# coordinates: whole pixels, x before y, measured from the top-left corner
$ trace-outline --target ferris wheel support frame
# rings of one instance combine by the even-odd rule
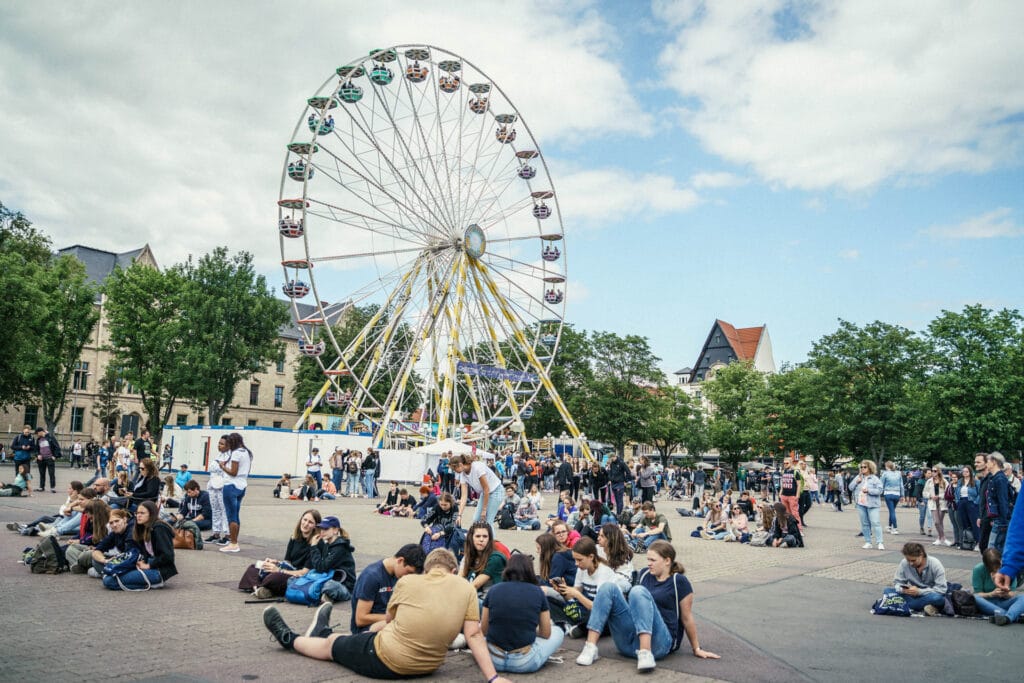
[[[582,434],[547,374],[543,366],[539,361],[533,349],[526,341],[525,336],[519,327],[506,300],[490,276],[487,268],[484,264],[474,260],[472,264],[484,280],[512,329],[514,336],[526,354],[528,362],[538,371],[538,377],[569,430],[571,435],[580,442],[581,450],[586,458],[592,462],[596,462],[585,440],[580,438]]]

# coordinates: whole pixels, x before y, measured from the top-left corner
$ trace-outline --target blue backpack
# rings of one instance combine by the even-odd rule
[[[911,611],[904,597],[893,588],[886,588],[883,592],[883,596],[872,605],[871,614],[879,615],[898,616],[907,617],[911,616]]]
[[[334,577],[334,572],[323,572],[309,571],[304,575],[289,581],[285,595],[287,602],[310,606],[319,604],[324,585]]]

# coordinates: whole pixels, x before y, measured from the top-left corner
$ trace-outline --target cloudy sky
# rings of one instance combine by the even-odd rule
[[[0,11],[0,201],[26,214],[60,246],[78,243],[119,252],[149,243],[164,266],[221,245],[252,251],[275,286],[281,282],[276,225],[284,149],[311,96],[337,67],[380,47],[409,43],[439,45],[471,61],[489,74],[514,103],[541,146],[558,194],[570,259],[566,319],[580,328],[646,335],[668,371],[692,364],[715,317],[739,326],[768,325],[778,361],[801,361],[814,340],[835,329],[837,317],[863,323],[879,319],[919,329],[940,312],[970,303],[1019,308],[1024,304],[1024,48],[1020,39],[1024,5],[1015,1],[815,2],[809,0],[601,2],[583,0],[500,3],[338,2],[207,2],[2,3]]]

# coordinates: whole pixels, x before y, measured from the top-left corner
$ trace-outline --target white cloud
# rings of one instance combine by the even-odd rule
[[[740,176],[727,172],[702,172],[693,175],[690,181],[690,185],[696,189],[717,189],[739,187],[747,184],[748,180]]]
[[[856,260],[860,258],[861,254],[859,250],[851,248],[849,249],[840,250],[839,255],[840,257],[846,260]]]
[[[256,3],[234,1],[218,3],[120,3],[55,8],[49,3],[0,6],[0,102],[0,181],[4,204],[25,213],[61,247],[75,242],[120,252],[150,242],[161,265],[222,245],[253,251],[263,268],[279,260],[276,205],[286,145],[310,95],[341,65],[404,37],[460,53],[492,77],[517,107],[544,149],[557,142],[576,142],[610,134],[647,135],[652,123],[631,92],[631,80],[618,56],[616,32],[586,0],[561,3],[456,4],[441,11],[429,3],[376,2],[372,11],[356,2]]]
[[[1012,218],[1012,209],[1003,207],[969,218],[956,225],[938,225],[927,228],[923,232],[937,238],[958,240],[969,239],[983,239],[1017,237],[1024,235],[1024,227]]]
[[[862,190],[888,179],[957,172],[981,172],[1020,159],[1024,108],[1024,50],[1018,36],[1024,21],[1024,3],[964,3],[951,0],[904,4],[883,1],[798,3],[764,0],[736,3],[657,0],[653,9],[674,31],[674,41],[661,52],[660,62],[667,84],[694,104],[682,116],[683,125],[710,151],[733,163],[746,164],[767,181],[792,188]]]
[[[681,185],[671,176],[658,174],[636,174],[622,168],[601,168],[567,173],[557,180],[559,201],[562,213],[566,220],[587,225],[602,225],[614,222],[628,216],[641,217],[686,211],[700,204],[701,198],[692,188]]]

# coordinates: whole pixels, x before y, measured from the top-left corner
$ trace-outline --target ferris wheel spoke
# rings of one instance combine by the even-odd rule
[[[385,223],[381,223],[376,227],[372,224],[379,221],[373,217],[355,213],[347,209],[311,198],[307,201],[312,205],[307,211],[307,215],[315,216],[334,223],[351,227],[361,232],[379,236],[386,239],[391,243],[400,242],[419,244],[421,249],[426,246],[429,236],[415,230],[401,231],[401,226]],[[314,211],[312,206],[319,206],[325,208],[326,212]],[[419,235],[423,241],[410,239],[412,235]]]
[[[490,264],[494,271],[495,276],[499,277],[511,287],[517,290],[523,295],[525,299],[541,306],[544,311],[554,317],[561,318],[561,313],[547,302],[528,291],[514,276],[496,264],[492,262]],[[516,299],[510,299],[511,302],[518,307],[518,303]]]
[[[375,257],[425,251],[421,246],[415,248],[391,250],[387,251],[367,252],[348,254],[314,257],[309,260],[312,262],[320,262]]]
[[[468,135],[464,134],[461,126],[459,140],[460,158],[462,155],[463,143],[468,137],[475,145],[471,144],[472,150],[472,169],[467,180],[462,176],[463,170],[469,164],[459,164],[459,179],[460,197],[459,204],[461,223],[467,223],[472,222],[473,216],[469,213],[473,193],[470,187],[471,181],[476,178],[476,171],[480,165],[476,162],[480,159],[484,143],[488,139],[485,131],[489,129],[488,121],[486,115],[475,115],[480,122],[468,129]]]

